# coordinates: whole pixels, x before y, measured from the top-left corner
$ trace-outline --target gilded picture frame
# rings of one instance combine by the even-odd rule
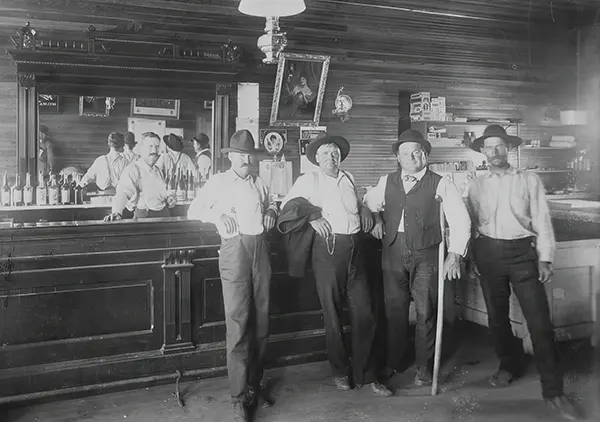
[[[270,126],[282,126],[286,127],[301,126],[319,126],[331,56],[294,53],[281,53],[279,60],[275,84],[270,121]]]

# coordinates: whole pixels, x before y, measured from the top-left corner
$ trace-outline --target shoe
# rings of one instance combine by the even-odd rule
[[[560,415],[564,420],[574,421],[581,420],[581,416],[573,404],[573,403],[566,395],[562,395],[549,399],[544,399],[551,412]]]
[[[375,394],[375,395],[383,397],[389,397],[393,395],[392,391],[387,388],[386,386],[378,382],[374,382],[370,384],[371,389]]]
[[[505,370],[499,370],[488,379],[488,383],[492,386],[498,388],[504,388],[508,386],[513,382],[519,378],[518,376],[514,375],[509,372]]]
[[[233,403],[234,410],[233,415],[233,422],[249,422],[249,413],[246,404],[241,401],[238,401]]]
[[[257,388],[257,389],[253,388],[249,388],[247,395],[248,407],[253,409],[259,405],[263,408],[267,408],[272,406],[275,402],[268,395],[262,385]]]
[[[417,371],[415,377],[414,384],[418,386],[427,386],[432,385],[433,379],[433,375],[431,371],[430,371],[426,368],[417,368]]]
[[[342,377],[334,377],[334,383],[338,389],[346,391],[351,389],[349,378],[346,376]]]

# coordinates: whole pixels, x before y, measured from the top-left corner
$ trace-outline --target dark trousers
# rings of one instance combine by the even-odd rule
[[[219,267],[221,278],[225,312],[228,375],[232,400],[242,400],[250,387],[258,390],[263,374],[263,359],[268,340],[269,306],[271,271],[270,259],[264,235],[241,235],[222,240],[219,258]]]
[[[323,311],[326,334],[327,353],[334,377],[349,376],[350,358],[343,341],[342,308],[344,300],[347,304],[350,315],[352,355],[351,363],[353,380],[358,386],[375,382],[375,360],[372,353],[375,330],[375,321],[371,304],[371,297],[363,259],[362,245],[358,235],[342,235],[336,234],[334,244],[330,237],[328,250],[327,240],[316,234],[312,251],[312,262],[318,294]]]
[[[524,354],[522,342],[513,335],[509,317],[509,300],[511,293],[511,286],[519,302],[530,333],[537,367],[541,377],[543,398],[553,398],[563,393],[563,378],[558,366],[558,356],[554,340],[554,333],[545,288],[538,278],[538,258],[532,238],[513,240],[497,240],[482,236],[475,240],[473,246],[475,261],[481,274],[480,281],[487,309],[489,327],[493,336],[496,353],[500,361],[500,369],[505,370],[515,375],[519,375],[523,368]]]
[[[383,244],[382,255],[383,283],[386,316],[388,329],[387,344],[387,357],[389,369],[396,370],[402,370],[402,362],[407,352],[409,332],[409,309],[411,295],[414,300],[417,318],[415,338],[416,367],[432,369],[432,358],[434,354],[436,319],[438,265],[438,247],[434,246],[423,250],[411,251],[407,245],[405,233],[398,233],[396,240],[389,246]]]

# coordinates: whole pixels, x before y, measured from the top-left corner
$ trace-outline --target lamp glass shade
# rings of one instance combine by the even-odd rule
[[[238,9],[241,13],[252,16],[265,17],[275,16],[280,17],[293,16],[302,13],[306,8],[304,0],[241,0]]]

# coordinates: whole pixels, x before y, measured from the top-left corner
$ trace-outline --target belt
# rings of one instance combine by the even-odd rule
[[[483,235],[479,235],[479,237],[475,240],[479,239],[497,242],[509,243],[530,242],[535,241],[535,237],[534,236],[530,236],[522,238],[514,239],[498,239]]]

